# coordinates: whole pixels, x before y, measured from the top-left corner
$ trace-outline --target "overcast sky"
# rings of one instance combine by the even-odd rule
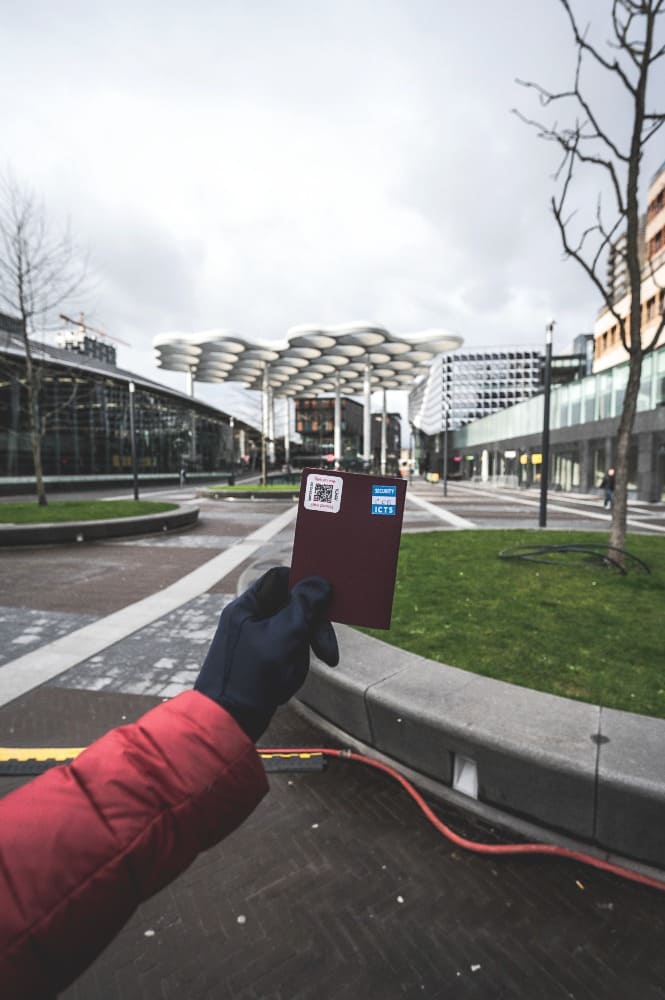
[[[57,227],[67,217],[79,242],[89,248],[94,289],[69,307],[134,347],[119,350],[119,363],[183,389],[185,376],[159,375],[152,362],[151,339],[161,332],[227,328],[247,337],[283,338],[290,325],[370,320],[398,333],[442,326],[462,336],[467,347],[520,344],[539,346],[549,318],[557,319],[555,349],[565,349],[577,333],[591,330],[600,301],[575,263],[564,261],[549,206],[558,154],[510,112],[515,105],[528,114],[540,114],[532,94],[515,85],[516,76],[556,87],[570,84],[575,58],[565,15],[558,0],[192,0],[187,4],[151,0],[112,3],[23,0],[2,4],[1,118],[3,166],[42,196],[50,221]],[[610,0],[581,0],[576,6],[604,35]],[[605,86],[594,94],[608,120],[622,122],[623,106]],[[645,160],[645,180],[665,159],[665,133]],[[587,181],[578,198],[593,203],[593,181]],[[205,395],[223,405],[222,395]]]

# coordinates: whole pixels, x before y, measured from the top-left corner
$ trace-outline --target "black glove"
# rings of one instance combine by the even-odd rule
[[[288,587],[289,568],[277,567],[269,571],[239,597],[224,609],[214,638],[194,688],[211,698],[227,710],[254,742],[264,733],[277,707],[290,699],[304,682],[309,666],[310,645],[317,656],[331,666],[336,666],[340,658],[334,629],[324,616],[332,594],[331,585],[321,577],[311,577],[297,583],[289,596]]]

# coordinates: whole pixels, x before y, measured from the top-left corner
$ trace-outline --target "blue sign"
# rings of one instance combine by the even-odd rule
[[[392,516],[396,515],[397,505],[397,487],[394,485],[372,485],[371,512],[374,515],[385,515]]]

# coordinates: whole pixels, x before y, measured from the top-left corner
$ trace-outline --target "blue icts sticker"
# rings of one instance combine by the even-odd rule
[[[397,505],[397,487],[394,485],[372,485],[371,512],[374,515],[396,515]]]

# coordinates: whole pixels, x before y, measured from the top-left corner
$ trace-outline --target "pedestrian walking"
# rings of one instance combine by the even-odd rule
[[[604,492],[604,507],[611,509],[613,504],[615,485],[615,470],[610,467],[601,482],[600,487]]]

